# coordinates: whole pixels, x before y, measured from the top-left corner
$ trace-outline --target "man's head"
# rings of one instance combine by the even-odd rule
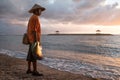
[[[46,10],[45,9],[45,8],[37,4],[35,4],[29,11],[29,13],[32,13],[38,16],[40,16],[42,11]]]
[[[33,15],[34,14],[38,16],[40,16],[42,11],[41,9],[36,9],[33,11]]]

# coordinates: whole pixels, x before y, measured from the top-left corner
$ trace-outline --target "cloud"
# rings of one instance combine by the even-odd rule
[[[88,24],[101,25],[120,25],[119,21],[120,17],[119,19],[120,13],[120,9],[116,8],[116,7],[120,4],[116,3],[112,5],[103,5],[105,6],[101,5],[106,1],[104,0],[66,0],[63,4],[63,1],[59,0],[57,0],[53,3],[55,4],[48,4],[47,6],[47,10],[44,17],[47,19],[54,20],[55,22],[66,23],[80,24],[85,24],[90,25]]]
[[[22,34],[26,31],[26,27],[25,27],[18,25],[14,25],[1,21],[0,22],[0,35],[24,35]]]
[[[1,0],[0,5],[0,23],[1,21],[8,24],[13,24],[9,26],[16,25],[25,26],[25,23],[27,27],[27,22],[31,14],[28,13],[28,10],[36,3],[41,5],[46,8],[46,12],[45,10],[41,16],[41,19],[43,26],[55,26],[57,30],[57,24],[63,24],[63,25],[67,24],[82,25],[101,25],[105,26],[120,25],[119,20],[120,22],[120,8],[117,8],[120,4],[116,2],[117,3],[111,4],[104,4],[106,0],[63,0],[28,0]],[[47,27],[44,27],[48,30],[50,30],[46,28]],[[66,27],[65,25],[64,27]],[[24,25],[21,25],[22,24]]]
[[[17,0],[2,0],[0,4],[0,17],[6,19],[4,18],[11,19],[16,19],[16,18],[21,21],[28,20],[28,19],[30,15],[27,11],[36,3],[37,3],[45,7],[47,11],[43,12],[42,17],[49,20],[53,22],[64,23],[82,24],[87,24],[104,25],[120,25],[120,23],[118,23],[120,14],[120,9],[115,8],[120,4],[116,3],[112,4],[114,5],[100,5],[106,1],[104,0],[64,0],[64,3],[63,0],[23,0],[25,1]]]

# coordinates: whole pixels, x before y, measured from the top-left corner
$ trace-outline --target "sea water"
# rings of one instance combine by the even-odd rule
[[[60,36],[54,35],[42,35],[41,39],[41,43],[42,43],[44,59],[42,61],[38,61],[41,63],[52,68],[59,69],[57,70],[68,71],[77,74],[81,74],[94,77],[95,78],[104,78],[110,80],[120,80],[120,36],[118,35],[108,35],[110,36],[104,35],[99,36],[95,35],[58,35]],[[23,45],[22,42],[22,36],[9,36],[5,35],[7,36],[0,36],[0,53],[9,55],[10,56],[25,59],[27,54],[28,49],[28,45]]]

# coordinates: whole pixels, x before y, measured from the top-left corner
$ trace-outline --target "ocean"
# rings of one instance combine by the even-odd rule
[[[68,71],[75,74],[81,74],[89,76],[96,78],[104,78],[110,80],[120,80],[120,35],[98,35],[100,36],[94,35],[58,35],[60,36],[54,35],[42,35],[41,40],[44,58],[43,60],[39,61],[41,63],[52,68],[54,68],[63,71]],[[0,38],[0,53],[9,55],[10,56],[19,58],[24,59],[26,59],[26,57],[28,49],[28,45],[23,45],[22,42],[22,37],[24,36],[10,35],[12,36],[8,35],[5,36],[1,35]]]

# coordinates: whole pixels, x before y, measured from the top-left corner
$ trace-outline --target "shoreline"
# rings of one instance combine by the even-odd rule
[[[58,50],[60,51],[56,50],[58,51],[54,50],[55,51],[51,50],[46,50],[45,53],[46,53],[45,56],[48,57],[52,57],[62,59],[67,59],[72,60],[85,62],[97,65],[101,65],[99,64],[103,65],[107,65],[111,66],[120,67],[120,58],[118,58],[107,56],[100,55],[96,54],[92,54],[80,53],[81,54],[77,53],[71,53],[67,51],[63,51],[65,52],[63,54],[62,51]]]
[[[119,71],[120,71],[119,67],[120,63],[119,62],[120,62],[120,59],[119,58],[111,58],[111,57],[100,56],[100,55],[90,55],[90,54],[85,54],[86,53],[76,54],[76,55],[69,52],[68,52],[67,51],[63,53],[61,51],[55,51],[55,50],[54,51],[49,50],[48,51],[46,50],[45,53],[48,53],[49,52],[49,54],[44,54],[44,59],[40,61],[38,61],[38,64],[39,66],[38,66],[39,68],[38,68],[40,71],[41,72],[41,64],[43,67],[42,69],[44,69],[45,66],[47,68],[47,70],[51,70],[50,72],[52,72],[53,74],[54,70],[56,70],[56,72],[54,74],[58,74],[59,72],[61,72],[60,74],[63,74],[65,72],[65,75],[66,75],[66,73],[69,73],[74,75],[82,75],[83,77],[88,77],[89,76],[90,80],[91,80],[91,77],[93,80],[95,79],[95,80],[114,80],[115,79],[115,80],[119,80],[120,76],[119,75],[120,74]],[[3,62],[8,64],[8,62],[7,61],[11,61],[11,60],[7,60],[9,56],[12,59],[13,58],[14,59],[15,58],[15,62],[16,62],[16,60],[21,60],[21,61],[17,61],[17,62],[20,62],[23,61],[23,64],[22,65],[26,66],[26,67],[23,68],[27,68],[27,64],[26,64],[26,61],[25,58],[26,58],[26,55],[24,53],[20,53],[19,52],[17,53],[17,52],[12,52],[12,51],[5,51],[4,50],[3,51],[1,50],[0,55],[4,55],[5,57],[4,59],[0,56],[0,58],[2,58],[2,59],[0,59],[0,61],[4,61],[4,60],[7,60],[6,62]],[[60,78],[60,79],[56,79],[56,77],[55,77],[55,80],[60,80],[61,79],[61,80],[74,80],[74,79],[67,79],[67,77],[64,77],[64,75],[59,77],[64,77],[65,79],[62,79]],[[25,75],[26,69],[23,70]],[[0,64],[3,64],[3,63],[0,63]],[[42,70],[42,73],[44,70]],[[49,73],[49,76],[51,73]],[[52,68],[53,70],[51,70]],[[72,76],[73,78],[74,76]],[[79,80],[78,78],[77,80]],[[58,54],[61,53],[61,54]],[[48,73],[45,73],[48,74]],[[58,53],[58,52],[60,52]],[[22,54],[20,55],[20,54]],[[7,55],[9,55],[7,56]],[[113,63],[111,64],[111,63]],[[2,71],[0,70],[0,71]],[[45,71],[46,72],[46,70]],[[93,79],[93,78],[95,78]],[[7,57],[7,58],[6,57]],[[14,63],[14,62],[13,62]],[[14,64],[13,64],[14,65]],[[19,64],[18,64],[19,65]],[[17,66],[16,66],[17,67]],[[62,72],[63,72],[63,73]],[[57,76],[58,77],[58,76]],[[79,77],[79,76],[78,76]],[[4,79],[3,79],[4,80]],[[5,79],[6,80],[6,79]],[[25,79],[26,80],[26,79]],[[46,79],[45,79],[46,80]],[[51,79],[50,79],[51,80]],[[53,79],[54,80],[54,79]],[[76,79],[75,79],[76,80]],[[81,79],[80,79],[81,80]],[[83,80],[84,80],[84,79]],[[89,80],[89,79],[88,80]]]
[[[86,76],[79,74],[75,74],[68,72],[64,71],[60,71],[49,67],[41,64],[39,62],[38,67],[38,71],[42,73],[43,73],[44,76],[40,77],[35,77],[29,74],[27,74],[25,73],[27,69],[27,64],[25,60],[24,59],[20,59],[12,57],[6,55],[0,54],[0,74],[1,72],[0,79],[3,80],[9,80],[7,79],[12,80],[36,80],[34,79],[40,80],[38,79],[45,80],[106,80],[104,79],[98,79],[92,78],[88,76]]]

